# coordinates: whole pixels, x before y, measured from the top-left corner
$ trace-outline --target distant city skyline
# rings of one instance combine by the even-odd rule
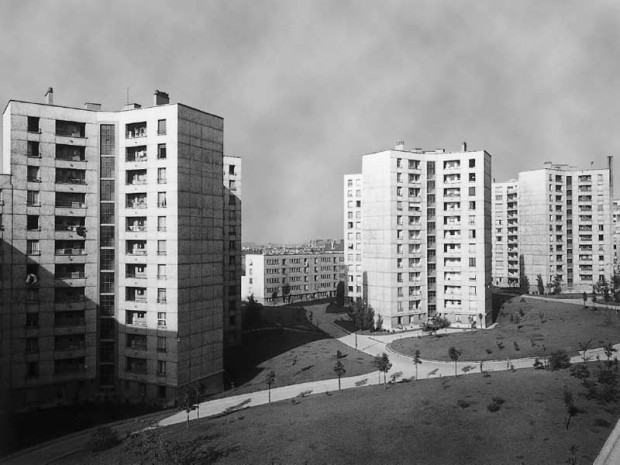
[[[608,155],[620,154],[620,133],[615,129],[620,118],[620,86],[616,85],[620,66],[614,53],[620,46],[620,30],[617,26],[620,4],[612,1],[584,2],[483,0],[467,2],[434,1],[338,2],[322,1],[200,2],[133,1],[88,2],[72,0],[59,5],[52,1],[0,3],[0,62],[6,71],[0,77],[0,100],[4,106],[10,98],[41,102],[46,89],[54,86],[56,104],[81,107],[87,101],[101,102],[105,110],[119,110],[128,99],[148,106],[155,88],[168,92],[173,102],[186,103],[224,117],[226,154],[244,157],[243,241],[293,243],[315,238],[342,237],[342,175],[358,172],[361,156],[405,141],[407,148],[456,150],[466,140],[471,150],[486,150],[493,156],[493,178],[504,182],[521,171],[541,168],[545,160],[574,165],[580,168],[605,167]],[[619,159],[615,160],[615,179],[620,174]]]

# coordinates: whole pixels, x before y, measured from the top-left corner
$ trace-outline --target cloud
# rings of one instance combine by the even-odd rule
[[[154,88],[167,90],[175,100],[225,117],[225,152],[243,157],[244,239],[258,241],[295,241],[317,237],[342,237],[342,174],[361,171],[361,154],[389,148],[403,138],[409,147],[457,149],[464,139],[472,149],[485,149],[493,155],[494,178],[504,181],[521,170],[538,168],[545,159],[587,167],[593,160],[600,166],[620,145],[618,133],[619,65],[614,52],[620,48],[619,5],[611,1],[591,3],[489,0],[465,2],[441,1],[245,1],[207,2],[195,0],[178,4],[166,1],[98,2],[4,2],[0,9],[0,61],[7,71],[0,76],[0,101],[16,98],[39,101],[48,85],[55,86],[57,102],[77,106],[88,100],[100,100],[109,110],[121,107],[129,86],[131,99],[148,105]]]

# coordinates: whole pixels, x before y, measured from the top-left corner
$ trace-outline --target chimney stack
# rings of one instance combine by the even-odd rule
[[[154,97],[154,106],[165,105],[170,103],[169,94],[165,92],[157,90],[155,90]]]
[[[53,88],[51,87],[49,87],[45,95],[44,102],[49,105],[53,105]]]
[[[404,151],[405,147],[405,145],[404,141],[400,141],[395,145],[394,150],[397,150]]]
[[[467,144],[464,140],[464,142],[462,142],[462,152],[466,152],[467,150]]]
[[[102,106],[100,103],[85,102],[84,107],[86,110],[99,111],[101,110]]]

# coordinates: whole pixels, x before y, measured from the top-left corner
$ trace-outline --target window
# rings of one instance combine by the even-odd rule
[[[476,202],[474,201],[470,201],[469,204],[469,209],[471,210],[475,210],[476,208]]]
[[[166,144],[164,143],[160,144],[158,144],[157,158],[160,159],[166,159],[167,157],[167,155]]]
[[[114,273],[105,272],[107,273],[100,273],[100,293],[114,293]]]
[[[469,259],[469,267],[475,267],[476,265],[476,258],[474,257],[470,258]]]
[[[115,249],[100,249],[100,266],[102,270],[113,270],[115,263]]]
[[[476,160],[474,159],[469,159],[469,166],[470,168],[474,168],[476,165]]]
[[[38,326],[39,314],[37,313],[26,313],[26,326],[32,327],[36,327]]]
[[[158,174],[157,181],[159,184],[163,184],[167,182],[166,179],[166,168],[158,168]]]
[[[32,141],[27,141],[27,156],[29,157],[36,158],[40,158],[39,143],[40,142]]]
[[[28,240],[27,243],[27,254],[30,255],[40,255],[39,240]]]
[[[38,191],[27,191],[27,206],[40,206],[40,196]]]
[[[158,240],[157,243],[157,254],[160,255],[166,255],[167,250],[166,249],[166,240]]]
[[[469,187],[469,196],[473,196],[477,195],[475,193],[475,187]]]
[[[165,303],[167,302],[166,295],[166,289],[164,288],[158,288],[157,301],[159,303]]]
[[[164,264],[158,264],[157,273],[157,278],[161,280],[162,280],[166,279],[166,265]]]
[[[27,215],[27,230],[40,230],[39,216],[37,215]]]
[[[40,128],[39,124],[40,120],[39,117],[35,117],[29,116],[27,118],[27,131],[30,132],[38,133],[40,132]]]
[[[157,375],[160,376],[165,376],[166,372],[166,361],[158,360],[157,363]]]
[[[166,352],[166,337],[160,336],[158,336],[157,339],[157,351],[160,352]]]
[[[27,377],[34,378],[34,377],[38,377],[38,362],[28,362],[27,365]]]
[[[28,166],[27,169],[27,181],[30,182],[41,182],[40,173],[40,168],[37,166]]]
[[[229,175],[235,175],[235,165],[228,165],[228,169]]]
[[[163,208],[164,208],[167,206],[166,197],[166,192],[158,192],[158,207]]]
[[[166,119],[161,119],[159,120],[158,121],[158,125],[157,134],[160,135],[166,135],[167,131],[167,124]]]
[[[147,122],[140,122],[138,123],[132,123],[126,125],[126,138],[131,138],[146,137]]]
[[[158,216],[157,230],[160,232],[165,232],[166,230],[166,217],[164,216]]]
[[[157,325],[160,327],[165,327],[166,325],[166,313],[164,312],[158,312],[157,315]]]
[[[111,157],[101,157],[100,165],[101,171],[101,175],[100,173],[101,178],[114,179],[115,159]]]

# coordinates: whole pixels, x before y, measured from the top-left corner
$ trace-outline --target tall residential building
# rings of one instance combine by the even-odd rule
[[[51,88],[44,104],[10,100],[3,115],[2,194],[5,203],[2,207],[0,298],[2,304],[2,387],[12,408],[49,405],[89,398],[97,393],[115,393],[127,398],[173,401],[178,387],[200,382],[212,393],[222,389],[224,328],[233,329],[230,318],[239,306],[237,290],[233,290],[239,255],[229,250],[232,243],[237,250],[241,238],[238,211],[228,217],[228,236],[225,240],[225,211],[231,211],[230,195],[224,187],[223,118],[180,104],[170,104],[167,93],[156,91],[152,108],[129,103],[121,112],[102,111],[99,104],[86,104],[84,109],[53,105]]]
[[[574,292],[591,292],[593,286],[604,276],[608,281],[612,273],[613,244],[611,159],[609,168],[581,170],[564,164],[546,163],[543,169],[519,172],[518,180],[493,184],[494,262],[493,275],[495,284],[501,286],[518,286],[525,275],[528,279],[531,292],[538,292],[536,276],[540,275],[545,285],[559,278],[563,290]]]
[[[364,292],[364,274],[362,268],[362,255],[363,251],[362,228],[362,174],[344,175],[344,191],[346,194],[344,197],[344,210],[346,213],[344,219],[344,229],[345,233],[344,238],[344,249],[345,259],[347,266],[347,296],[350,301],[366,300],[367,296]]]
[[[394,149],[362,156],[362,174],[345,176],[345,259],[348,269],[349,297],[367,302],[382,319],[384,328],[393,329],[418,326],[437,314],[446,317],[456,326],[486,327],[491,311],[491,230],[491,156],[484,151],[468,151],[464,143],[461,152],[447,152],[442,149],[430,151],[420,149],[406,150],[402,141]],[[361,255],[361,265],[357,256],[358,248]]]
[[[343,252],[317,251],[318,252],[245,254],[245,274],[242,278],[242,291],[243,299],[253,295],[258,303],[291,303],[318,299],[323,298],[335,297],[339,282],[344,282],[346,274],[345,270]]]
[[[225,255],[223,264],[224,272],[224,346],[241,345],[241,277],[242,273],[241,254],[241,244],[242,240],[241,233],[241,158],[232,156],[224,156],[224,215],[223,219],[224,231],[224,251]]]
[[[620,199],[612,200],[612,211],[613,233],[613,265],[614,273],[620,273]]]

